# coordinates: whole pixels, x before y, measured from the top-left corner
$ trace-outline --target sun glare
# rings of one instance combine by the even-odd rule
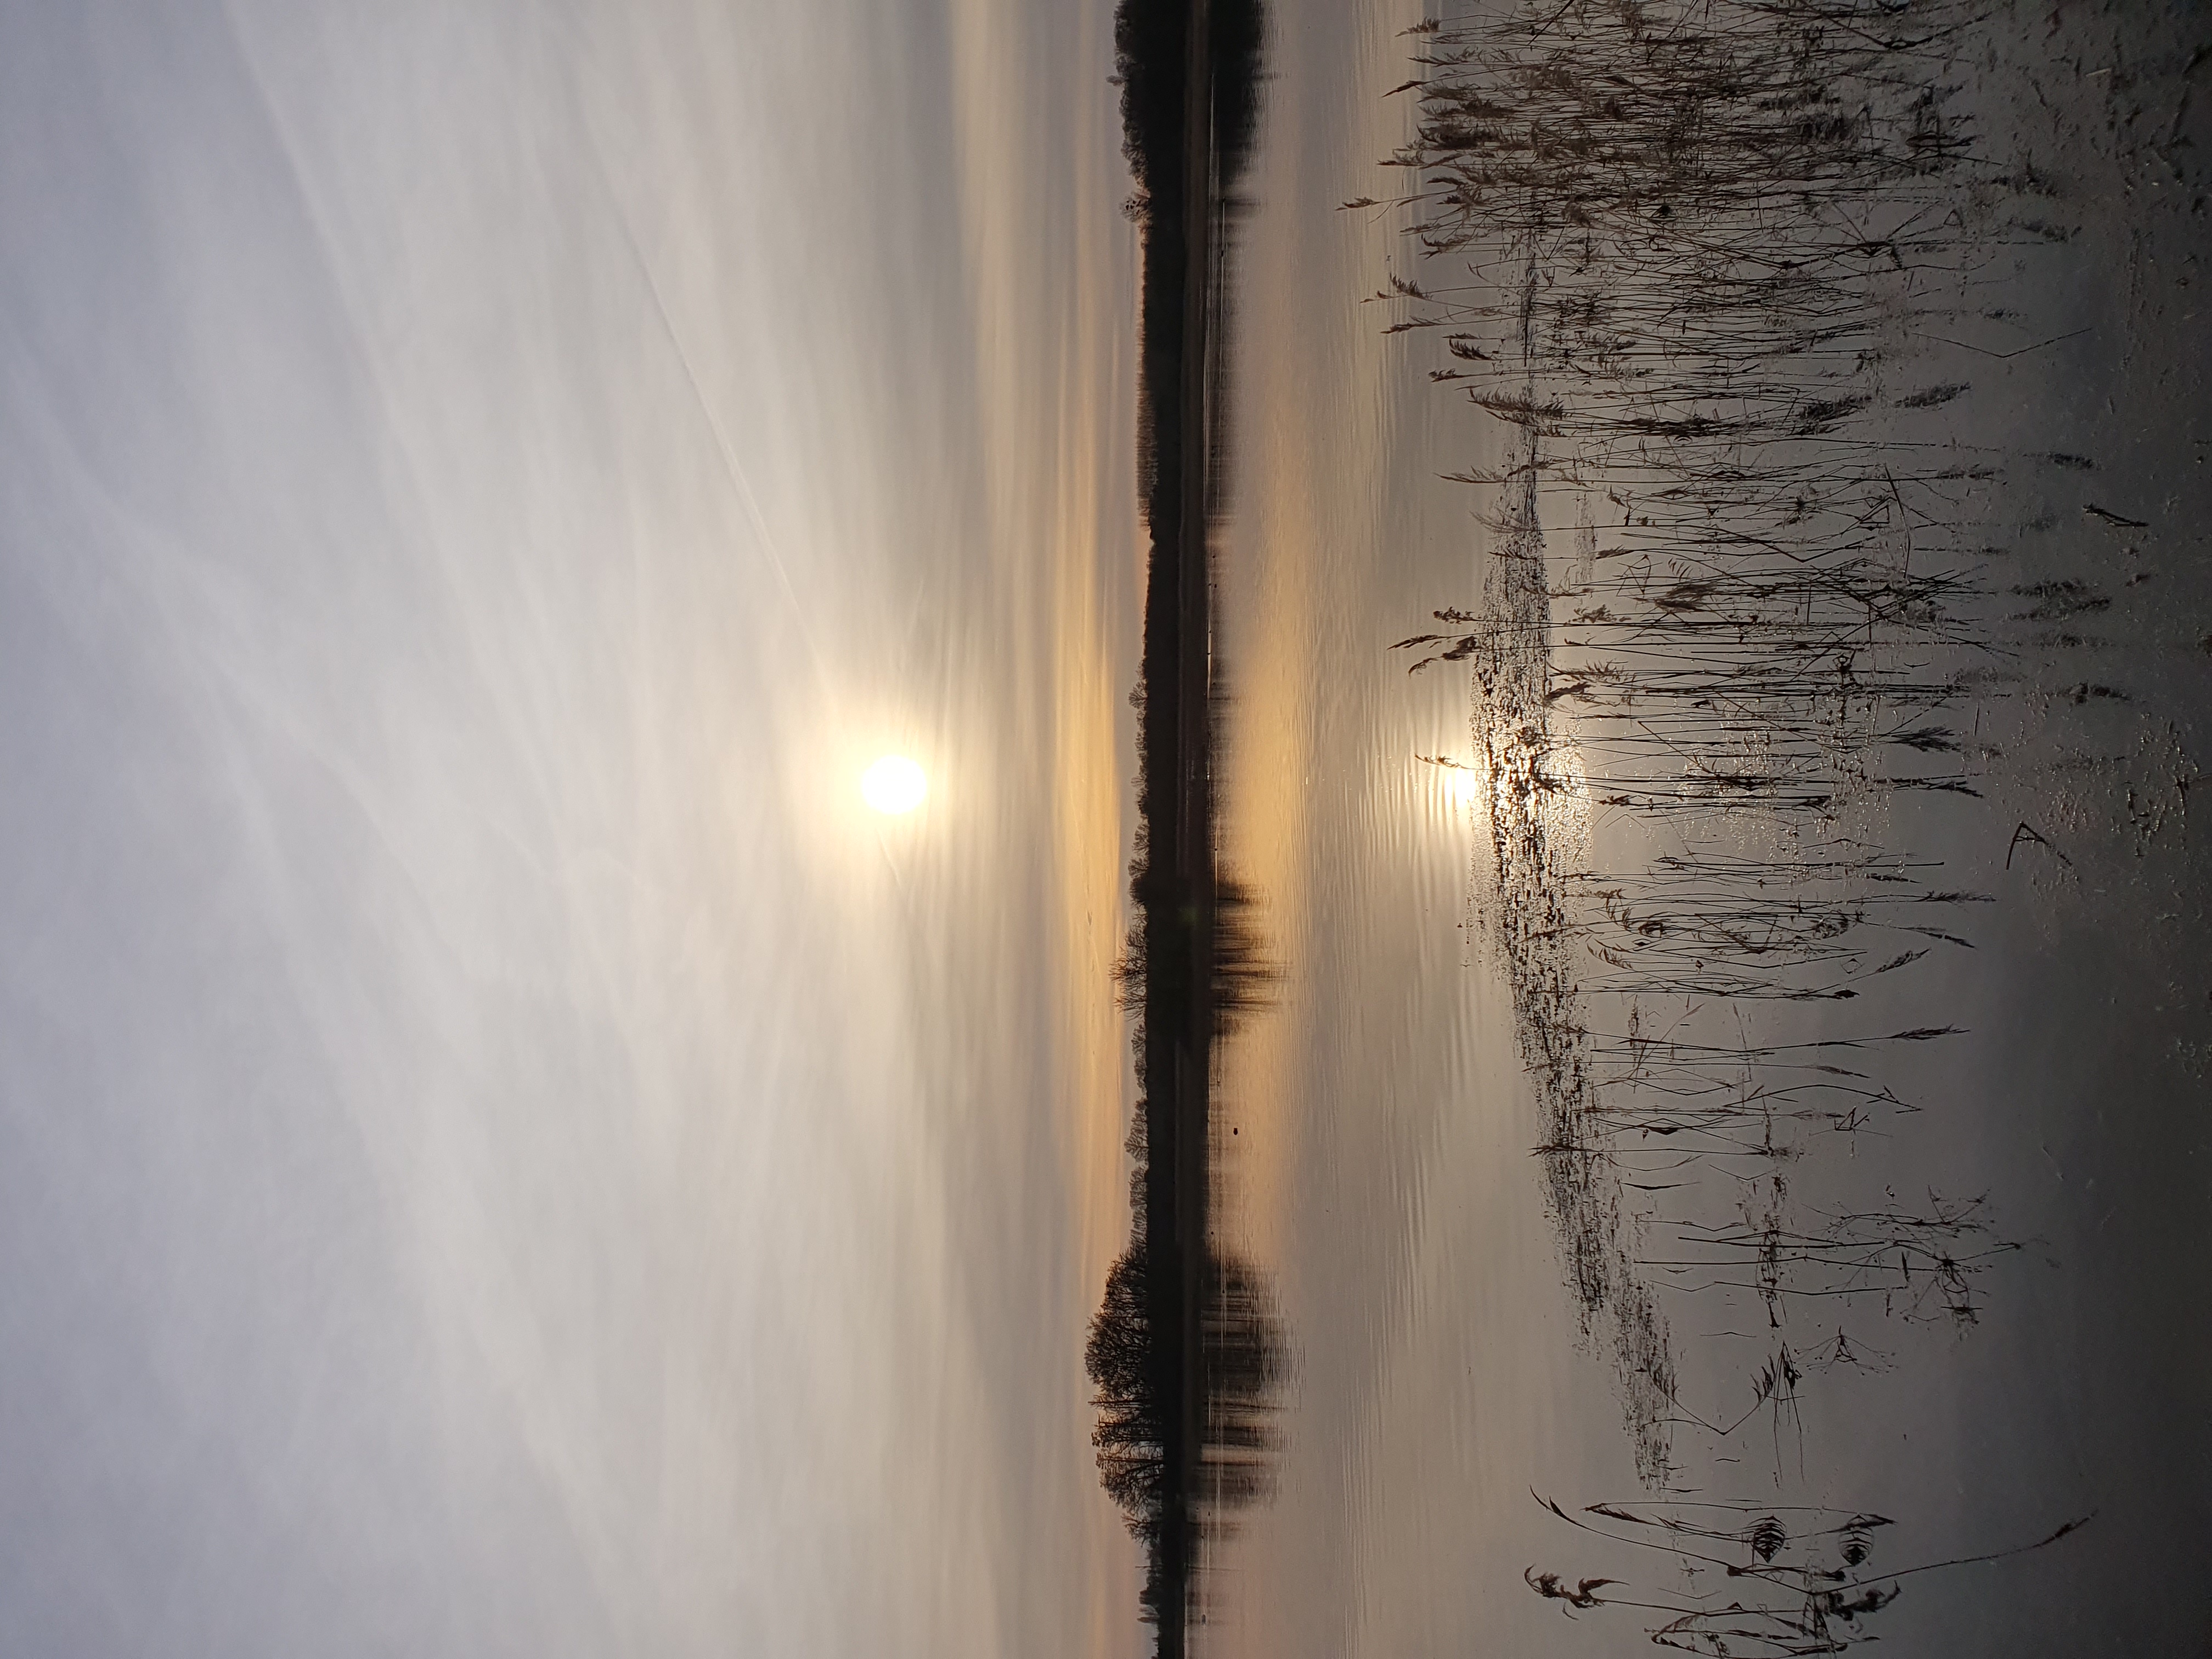
[[[921,804],[927,793],[927,781],[922,769],[914,761],[901,756],[888,755],[877,759],[864,773],[860,781],[861,792],[868,805],[879,812],[896,815],[908,812]]]

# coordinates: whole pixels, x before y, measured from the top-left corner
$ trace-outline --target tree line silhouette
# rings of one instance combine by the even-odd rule
[[[1141,1097],[1130,1135],[1133,1240],[1112,1268],[1085,1351],[1097,1413],[1094,1437],[1102,1484],[1146,1551],[1142,1613],[1155,1625],[1162,1659],[1184,1653],[1200,1547],[1207,1530],[1265,1488],[1268,1407],[1281,1370],[1279,1328],[1258,1274],[1216,1249],[1210,1229],[1212,1049],[1217,1036],[1262,981],[1242,893],[1218,872],[1212,771],[1221,693],[1212,646],[1210,530],[1218,504],[1229,406],[1223,358],[1227,202],[1249,149],[1255,118],[1262,15],[1257,0],[1122,0],[1114,20],[1126,150],[1136,185],[1127,209],[1143,236],[1138,453],[1150,547],[1138,708],[1138,820],[1129,885],[1134,919],[1119,971]]]

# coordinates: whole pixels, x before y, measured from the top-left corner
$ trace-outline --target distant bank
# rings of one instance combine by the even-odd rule
[[[1263,1431],[1255,1419],[1275,1368],[1267,1318],[1249,1276],[1218,1261],[1210,1245],[1212,1049],[1240,975],[1234,898],[1218,876],[1212,768],[1219,688],[1213,648],[1210,531],[1219,489],[1228,404],[1223,364],[1226,210],[1254,134],[1262,23],[1259,0],[1123,0],[1115,16],[1127,154],[1137,185],[1131,209],[1144,234],[1138,479],[1151,539],[1141,667],[1137,843],[1131,872],[1134,920],[1122,969],[1143,1097],[1133,1136],[1133,1241],[1112,1273],[1085,1352],[1099,1413],[1095,1436],[1103,1481],[1149,1550],[1143,1612],[1157,1626],[1161,1659],[1184,1653],[1198,1543],[1209,1511],[1249,1493]]]

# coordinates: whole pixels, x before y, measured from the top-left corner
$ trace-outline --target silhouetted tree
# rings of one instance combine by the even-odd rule
[[[1141,1538],[1155,1534],[1167,1486],[1155,1375],[1148,1291],[1148,1265],[1142,1240],[1132,1243],[1110,1269],[1104,1297],[1092,1321],[1085,1349],[1085,1370],[1094,1387],[1093,1404],[1098,1414],[1092,1437],[1103,1486],[1123,1512],[1131,1531]]]

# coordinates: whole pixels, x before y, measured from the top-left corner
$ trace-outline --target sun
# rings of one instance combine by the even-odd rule
[[[907,813],[921,805],[927,794],[927,780],[921,766],[908,757],[887,754],[869,765],[860,779],[861,793],[868,805],[881,813],[894,815]]]

